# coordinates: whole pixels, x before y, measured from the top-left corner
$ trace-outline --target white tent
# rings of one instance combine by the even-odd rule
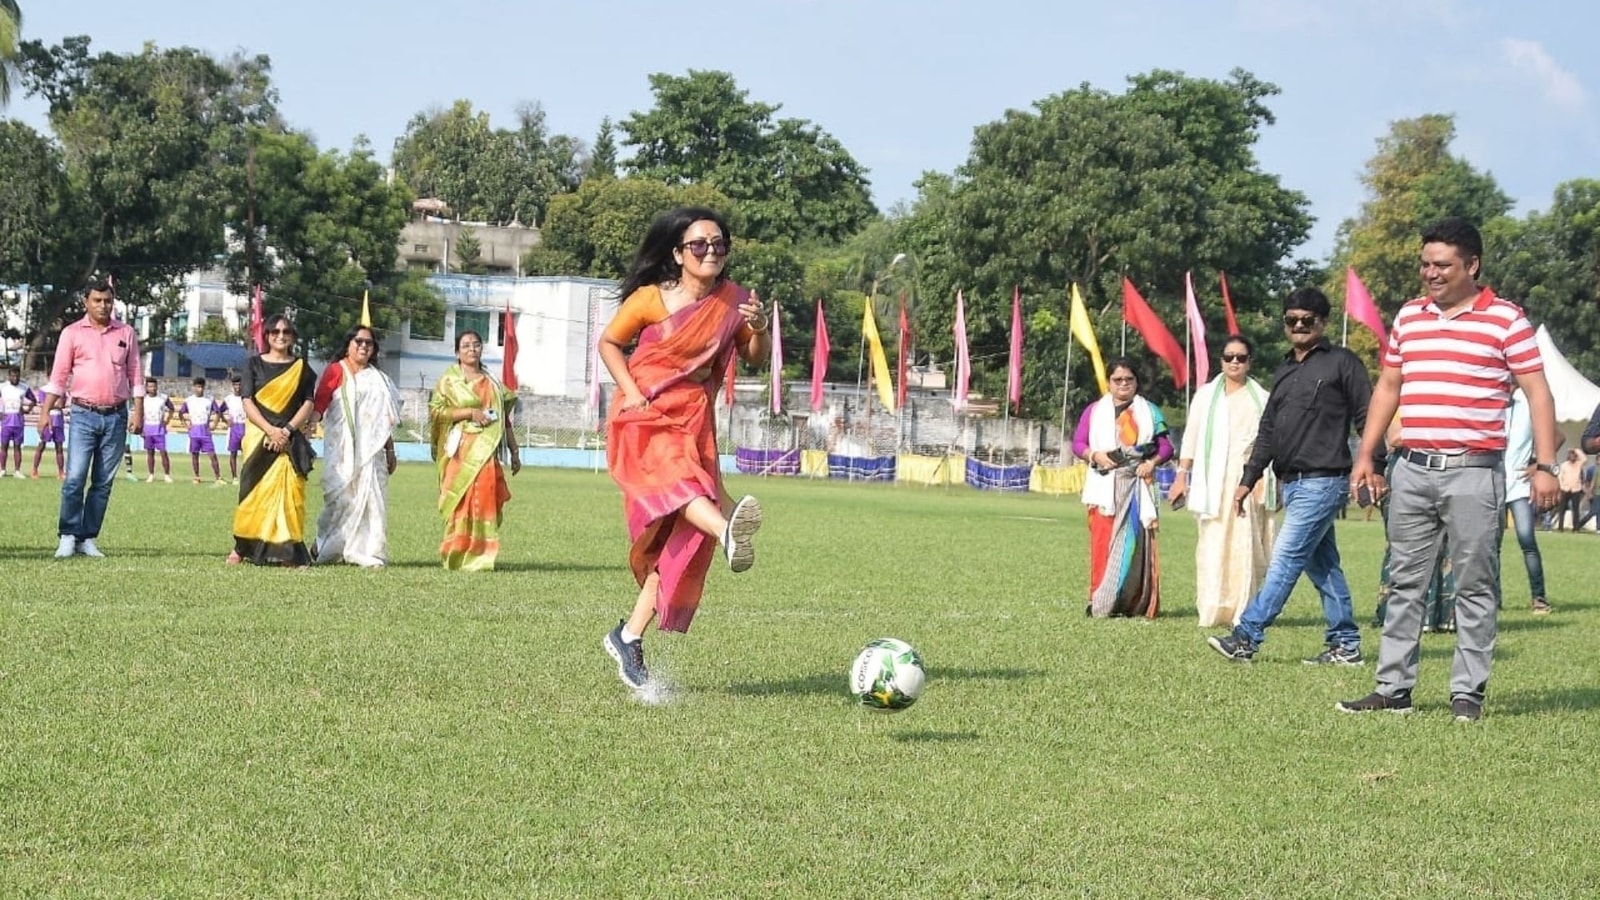
[[[1553,394],[1557,419],[1561,423],[1577,423],[1579,433],[1600,405],[1600,388],[1579,373],[1555,346],[1543,324],[1537,328],[1536,338],[1543,360],[1545,376]],[[1569,435],[1569,440],[1575,440],[1575,435]]]

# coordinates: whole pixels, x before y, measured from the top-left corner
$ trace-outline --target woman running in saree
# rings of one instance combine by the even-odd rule
[[[1196,603],[1200,627],[1233,626],[1262,583],[1271,555],[1275,527],[1276,483],[1270,470],[1246,502],[1247,514],[1239,517],[1232,495],[1254,443],[1258,423],[1269,393],[1249,377],[1252,346],[1243,336],[1232,335],[1222,345],[1222,374],[1197,390],[1190,405],[1179,457],[1179,469],[1168,496],[1176,509],[1183,500],[1196,517],[1198,534],[1195,553]]]
[[[514,475],[521,470],[520,456],[513,429],[506,426],[517,397],[481,368],[482,336],[470,330],[458,334],[456,344],[457,364],[450,366],[440,377],[429,404],[432,435],[432,451],[441,484],[438,508],[446,524],[439,553],[445,569],[472,571],[493,570],[500,546],[498,531],[505,504],[511,497],[502,466],[502,456]]]
[[[1090,599],[1085,612],[1096,617],[1125,616],[1156,617],[1159,604],[1159,582],[1155,535],[1157,527],[1158,505],[1152,485],[1154,469],[1173,456],[1161,410],[1137,394],[1141,382],[1132,361],[1121,357],[1109,365],[1109,393],[1084,410],[1072,440],[1075,454],[1090,464],[1081,498],[1088,509],[1090,532]]]
[[[388,481],[397,466],[392,433],[400,418],[400,397],[391,379],[374,364],[379,353],[373,331],[359,325],[347,334],[335,359],[325,368],[317,386],[313,404],[323,423],[325,465],[322,476],[323,500],[313,556],[318,563],[345,562],[368,568],[383,568],[387,563],[386,494]]]
[[[678,208],[662,214],[651,224],[621,286],[622,306],[599,338],[598,353],[618,387],[607,424],[608,470],[622,491],[631,547],[630,563],[640,591],[630,616],[605,635],[602,646],[617,663],[621,680],[638,690],[649,680],[641,637],[653,619],[665,631],[686,631],[698,607],[706,575],[719,541],[732,571],[745,572],[755,561],[751,538],[761,523],[761,505],[750,495],[731,505],[722,487],[714,421],[715,396],[734,352],[756,365],[768,354],[768,319],[757,296],[722,276],[733,239],[724,218],[707,208]],[[630,356],[624,348],[638,340]]]
[[[279,313],[265,322],[268,351],[248,359],[240,384],[247,420],[240,475],[240,499],[233,522],[235,546],[227,561],[299,567],[309,565],[310,557],[305,542],[305,483],[315,457],[302,429],[314,413],[312,399],[316,381],[308,364],[291,352],[297,335],[292,323]]]

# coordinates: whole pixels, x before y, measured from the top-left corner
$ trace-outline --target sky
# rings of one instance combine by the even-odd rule
[[[952,172],[967,160],[974,128],[1081,84],[1120,93],[1128,76],[1161,68],[1220,80],[1239,67],[1282,89],[1269,103],[1276,119],[1256,145],[1260,166],[1309,198],[1316,225],[1297,255],[1321,260],[1331,252],[1338,223],[1356,214],[1365,195],[1359,175],[1392,121],[1432,113],[1456,115],[1456,153],[1494,176],[1522,213],[1547,207],[1556,185],[1577,177],[1600,177],[1600,58],[1591,45],[1600,28],[1600,5],[1568,0],[1324,0],[1111,0],[1097,4],[1051,0],[681,0],[677,2],[461,0],[449,3],[281,0],[271,4],[223,7],[210,0],[164,0],[149,5],[95,0],[22,0],[24,38],[53,43],[70,34],[90,34],[93,50],[134,51],[145,44],[270,55],[283,116],[326,148],[349,149],[361,135],[385,161],[412,115],[465,98],[505,128],[522,102],[542,104],[550,130],[592,140],[604,116],[619,120],[653,105],[647,76],[706,68],[730,72],[751,100],[782,106],[779,116],[807,119],[839,140],[866,171],[880,209],[915,200],[915,182],[925,171]],[[7,113],[44,128],[40,103],[15,95]]]

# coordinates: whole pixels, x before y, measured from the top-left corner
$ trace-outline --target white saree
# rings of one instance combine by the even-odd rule
[[[346,367],[341,381],[333,393],[323,417],[325,467],[322,476],[324,502],[318,521],[315,557],[318,563],[345,562],[367,567],[387,565],[386,494],[388,475],[385,448],[400,418],[400,397],[390,377],[372,365],[356,371],[342,361],[332,364]]]

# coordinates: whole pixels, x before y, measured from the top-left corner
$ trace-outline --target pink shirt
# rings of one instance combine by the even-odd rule
[[[44,389],[48,393],[63,397],[69,391],[74,398],[92,406],[114,406],[144,394],[137,337],[130,326],[113,318],[102,331],[86,316],[62,329],[48,383]]]

